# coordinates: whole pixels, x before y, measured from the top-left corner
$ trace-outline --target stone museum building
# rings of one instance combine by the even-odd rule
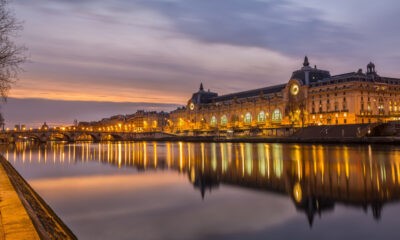
[[[169,114],[168,128],[171,132],[194,131],[204,132],[217,130],[224,132],[247,130],[267,131],[269,129],[299,127],[317,125],[328,125],[374,123],[391,121],[400,119],[400,79],[380,76],[375,69],[375,65],[371,61],[367,66],[366,73],[361,68],[358,71],[331,76],[329,71],[311,67],[306,56],[302,68],[293,72],[288,82],[283,84],[223,95],[210,91],[205,91],[202,84],[197,92],[193,93],[186,106],[176,109]]]

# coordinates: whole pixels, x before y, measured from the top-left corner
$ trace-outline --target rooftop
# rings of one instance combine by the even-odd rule
[[[247,98],[259,96],[262,94],[268,94],[277,93],[281,91],[286,87],[286,84],[279,84],[281,85],[277,85],[261,88],[240,92],[223,95],[216,97],[212,98],[213,101],[217,102],[231,100],[235,98]]]

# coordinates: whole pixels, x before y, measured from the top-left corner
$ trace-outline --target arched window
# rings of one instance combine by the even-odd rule
[[[212,126],[216,126],[217,122],[217,118],[214,116],[211,117],[210,125]]]
[[[244,117],[244,123],[247,124],[251,124],[252,120],[252,117],[250,112],[247,112]]]
[[[221,118],[221,126],[226,126],[228,121],[227,118],[226,114],[225,116],[224,114]]]
[[[280,110],[279,109],[275,109],[272,114],[272,121],[277,122],[281,122],[282,120],[282,114]]]
[[[258,115],[258,122],[261,123],[266,121],[266,116],[264,111],[260,111]]]

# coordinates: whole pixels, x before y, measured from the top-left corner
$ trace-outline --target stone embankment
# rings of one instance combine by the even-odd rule
[[[46,203],[30,186],[23,178],[5,158],[0,155],[0,239],[11,239],[15,240],[22,239],[43,239],[47,240],[58,239],[77,239],[73,233],[62,221]]]
[[[246,135],[238,135],[228,136],[225,134],[218,133],[218,135],[210,136],[189,136],[179,135],[157,140],[172,141],[182,141],[205,142],[260,142],[283,143],[318,143],[322,144],[329,143],[360,143],[358,144],[369,143],[396,144],[400,143],[400,124],[395,123],[377,124],[360,124],[317,126],[312,126],[294,129],[280,129],[279,134],[272,136],[266,136],[262,134]],[[143,139],[148,141],[155,140],[153,139]]]

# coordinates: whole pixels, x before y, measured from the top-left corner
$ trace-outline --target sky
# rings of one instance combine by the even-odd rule
[[[352,0],[323,1],[313,0],[136,0],[57,0],[14,0],[9,4],[24,27],[15,41],[19,44],[26,46],[28,61],[24,64],[17,83],[10,92],[8,103],[1,106],[8,127],[18,123],[37,126],[38,123],[46,121],[55,124],[71,124],[74,119],[85,121],[96,120],[115,114],[132,113],[139,109],[157,108],[169,111],[186,103],[202,82],[205,88],[223,94],[288,82],[291,72],[301,67],[304,56],[308,55],[311,64],[336,74],[364,69],[369,61],[373,61],[379,74],[385,76],[400,77],[398,69],[400,62],[400,33],[398,29],[400,2],[395,0],[370,1]],[[24,110],[28,104],[35,114],[28,114]],[[71,108],[76,109],[70,114],[64,114]]]

